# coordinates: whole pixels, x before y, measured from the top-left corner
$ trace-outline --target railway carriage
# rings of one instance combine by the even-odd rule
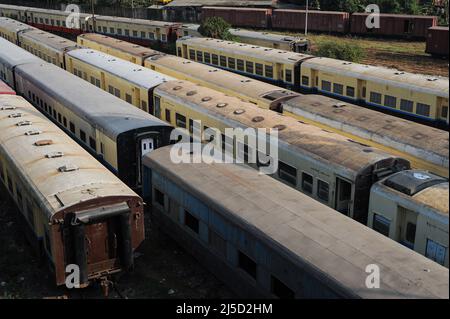
[[[143,45],[148,45],[156,42],[160,42],[166,45],[170,42],[173,42],[176,38],[176,27],[180,24],[168,22],[156,21],[118,17],[98,16],[95,19],[95,27],[97,32],[102,34],[111,35]]]
[[[428,34],[426,42],[426,48],[425,52],[432,55],[437,56],[449,57],[449,27],[437,26],[428,28]]]
[[[334,99],[322,96],[310,95],[302,95],[286,101],[282,105],[284,114],[291,115],[302,121],[342,135],[361,143],[367,144],[404,158],[410,161],[413,168],[424,169],[445,177],[449,177],[449,147],[448,132],[388,115],[350,104],[340,103]]]
[[[222,134],[223,145],[228,144],[236,147],[239,142],[224,135],[226,128],[273,128],[278,130],[278,170],[273,177],[354,219],[366,224],[370,188],[374,182],[397,171],[409,168],[409,162],[352,140],[267,110],[261,109],[251,104],[207,88],[183,81],[169,81],[158,86],[154,91],[155,114],[177,127],[193,131],[194,120],[200,120],[203,128],[218,128]],[[246,160],[254,154],[259,159],[249,165],[256,167],[264,164],[266,158],[273,165],[274,158],[268,154],[250,148],[244,141],[244,156]]]
[[[89,48],[106,53],[133,63],[143,66],[146,58],[156,55],[161,54],[161,52],[141,46],[125,41],[94,33],[88,33],[77,36],[77,42],[79,46]]]
[[[353,221],[279,182],[242,165],[232,164],[208,164],[194,160],[197,155],[193,154],[189,163],[174,164],[170,159],[170,147],[164,147],[144,157],[144,194],[147,201],[152,203],[152,220],[228,285],[236,293],[242,297],[295,298],[448,298],[448,269]],[[367,265],[377,264],[381,273],[379,290],[366,287]]]
[[[154,88],[163,82],[174,80],[172,78],[151,70],[97,51],[89,49],[79,49],[66,53],[67,65],[67,71],[85,79],[98,87],[135,106],[154,115],[152,97]]]
[[[449,222],[449,181],[426,171],[403,171],[381,180],[372,187],[369,210],[368,226],[388,237],[406,246],[448,268]]]
[[[72,264],[78,265],[80,272],[80,286],[84,287],[94,280],[101,279],[118,272],[131,269],[134,263],[133,252],[144,240],[143,205],[142,199],[91,156],[48,119],[20,96],[0,96],[0,180],[22,214],[21,223],[31,243],[48,261],[51,269],[54,273],[53,281],[58,285],[65,285],[67,265]]]
[[[172,127],[143,111],[133,107],[116,97],[65,71],[50,64],[30,64],[17,67],[15,72],[17,85],[16,89],[86,148],[115,173],[128,185],[134,189],[139,190],[141,185],[141,177],[140,166],[142,155],[155,149],[170,143],[170,134]]]
[[[0,36],[20,46],[19,40],[18,38],[18,34],[25,31],[34,29],[36,29],[28,25],[12,19],[3,17],[0,17]]]
[[[177,56],[214,66],[267,81],[272,83],[294,87],[299,86],[300,65],[302,61],[312,58],[312,56],[293,52],[291,52],[228,41],[209,38],[184,37],[177,40]]]
[[[4,4],[0,4],[0,17],[5,17],[25,22],[27,21],[26,16],[26,10],[30,8],[27,8],[29,7]]]
[[[78,47],[77,43],[44,31],[38,30],[31,30],[29,31],[23,32],[18,35],[20,44],[21,47],[48,62],[65,69],[66,67],[65,54],[71,50],[77,49]]]
[[[366,65],[327,58],[313,58],[301,63],[301,87],[308,90],[312,90],[339,98],[357,102],[362,102],[371,107],[378,109],[383,109],[393,113],[400,113],[408,117],[429,121],[443,122],[445,126],[449,124],[449,117],[448,106],[449,94],[448,79],[402,72],[394,69]]]

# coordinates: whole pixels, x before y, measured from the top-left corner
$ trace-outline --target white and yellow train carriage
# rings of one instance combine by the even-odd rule
[[[160,114],[161,118],[177,127],[193,130],[194,120],[200,120],[204,128],[209,127],[219,129],[222,134],[222,140],[226,140],[224,134],[226,128],[273,128],[278,130],[279,137],[278,156],[278,170],[273,177],[354,219],[366,224],[370,188],[375,181],[398,170],[409,168],[409,163],[405,160],[347,139],[338,135],[267,110],[261,109],[254,105],[198,85],[182,81],[169,81],[158,86],[154,91],[155,114]],[[274,166],[274,157],[270,158],[270,154],[258,152],[258,161],[253,166],[264,165],[261,156],[265,159],[269,158]],[[244,145],[244,158],[257,151]]]
[[[172,38],[176,37],[174,26],[179,24],[167,22],[119,17],[97,16],[95,19],[95,28],[98,33],[113,35],[128,39],[132,39],[138,42],[148,43],[154,41],[159,41],[163,43],[168,43]]]
[[[177,40],[177,55],[184,58],[206,64],[216,66],[239,73],[266,80],[270,82],[287,85],[289,87],[299,86],[297,74],[300,74],[300,63],[305,60],[313,56],[298,53],[234,42],[209,38],[188,37],[184,37]]]
[[[4,4],[0,4],[0,17],[6,17],[24,22],[26,22],[26,11],[29,7]]]
[[[18,37],[18,33],[28,30],[36,29],[31,26],[9,18],[1,17],[0,18],[0,36],[4,38],[13,43],[20,45],[19,42]]]
[[[373,146],[406,159],[410,161],[413,168],[428,170],[443,177],[449,177],[449,147],[448,132],[442,130],[371,110],[347,103],[342,103],[326,96],[308,95],[301,95],[283,103],[283,112],[300,120],[337,133],[359,142]]]
[[[133,266],[133,250],[144,240],[143,207],[142,199],[42,114],[20,96],[0,96],[0,179],[23,215],[21,222],[31,244],[47,258],[55,276],[53,280],[57,285],[65,285],[66,265],[77,264],[80,268],[80,282],[83,287],[94,279],[128,269]]]
[[[325,94],[354,101],[362,101],[366,104],[378,109],[383,109],[430,121],[440,121],[449,124],[449,116],[448,104],[449,96],[449,83],[448,78],[441,78],[403,72],[394,69],[365,65],[327,58],[313,58],[301,63],[301,87],[307,89],[318,91]]]
[[[21,47],[44,60],[57,66],[65,69],[66,65],[65,58],[65,53],[71,50],[78,48],[77,43],[44,31],[38,30],[30,30],[25,32],[21,32],[18,36],[20,45]]]
[[[447,180],[425,171],[404,171],[393,175],[375,184],[372,188],[369,210],[368,226],[448,268],[449,264],[448,248],[449,242],[449,184]]]
[[[152,93],[154,88],[160,84],[174,79],[162,74],[101,52],[89,49],[80,49],[71,51],[66,54],[68,71],[90,82],[98,87],[147,112],[154,114]]]
[[[95,33],[86,33],[78,36],[77,39],[78,46],[90,48],[113,56],[114,56],[139,65],[143,66],[146,58],[159,54],[161,54],[161,52],[142,46],[118,39]]]

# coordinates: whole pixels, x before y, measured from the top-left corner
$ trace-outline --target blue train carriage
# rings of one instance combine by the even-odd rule
[[[368,226],[386,236],[391,238],[448,268],[449,264],[449,184],[448,180],[425,171],[412,170],[400,172],[380,181],[373,186],[370,199]]]
[[[151,204],[152,218],[164,230],[238,294],[244,297],[295,298],[449,298],[448,269],[420,255],[342,215],[283,184],[244,165],[193,163],[175,164],[170,159],[170,147],[164,147],[144,156],[144,199]],[[368,265],[376,265],[381,273],[379,289],[369,288],[366,284]]]
[[[366,224],[370,189],[374,182],[395,172],[410,168],[410,163],[405,159],[311,125],[266,109],[262,109],[253,104],[189,82],[179,81],[169,81],[158,86],[154,91],[155,105],[159,105],[158,114],[175,127],[185,128],[192,132],[194,120],[201,120],[202,128],[217,128],[222,135],[223,145],[240,143],[235,138],[230,144],[224,135],[227,128],[255,129],[260,128],[273,128],[278,130],[278,166],[278,170],[271,176],[352,218]],[[271,164],[275,160],[267,150],[255,150],[244,141],[245,155],[249,158],[251,153],[258,155],[255,163],[250,163],[255,167],[263,165],[259,158],[269,156]]]
[[[293,52],[241,43],[210,38],[188,37],[179,38],[176,43],[177,49],[177,55],[186,59],[215,66],[245,75],[270,82],[276,84],[292,88],[300,86],[299,78],[301,61],[309,59],[313,56]]]
[[[127,103],[87,82],[53,65],[38,59],[31,63],[27,63],[31,56],[22,49],[1,38],[2,51],[0,53],[0,65],[9,68],[9,72],[13,72],[15,79],[13,87],[29,101],[39,109],[82,145],[122,179],[129,186],[138,190],[141,183],[140,168],[142,155],[156,148],[169,144],[172,127],[148,113],[131,106]],[[22,60],[18,61],[17,56],[23,56]]]
[[[22,97],[2,95],[0,101],[0,181],[16,204],[21,214],[20,223],[32,246],[47,259],[54,276],[52,280],[56,285],[65,285],[67,265],[72,264],[79,266],[80,274],[80,286],[84,287],[94,281],[133,267],[133,252],[144,239],[144,224],[142,199]]]
[[[427,75],[409,73],[383,67],[371,66],[328,58],[314,58],[301,62],[301,88],[316,91],[321,93],[354,102],[361,102],[375,109],[382,109],[394,113],[401,114],[409,118],[440,123],[448,126],[449,122],[448,102],[449,98],[449,78],[436,77]]]

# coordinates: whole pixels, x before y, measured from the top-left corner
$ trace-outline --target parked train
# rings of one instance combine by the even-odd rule
[[[71,264],[78,265],[80,273],[80,288],[85,287],[94,281],[103,280],[112,275],[133,268],[134,262],[133,253],[144,239],[144,216],[142,199],[22,97],[12,94],[1,94],[0,102],[0,180],[20,211],[21,215],[21,225],[30,242],[40,255],[46,259],[54,276],[52,280],[57,286],[66,284],[66,267]],[[1,62],[3,59],[4,40],[1,40]]]
[[[316,57],[308,55],[243,44],[236,42],[208,38],[184,37],[177,40],[177,55],[187,59],[218,67],[297,90],[317,92],[355,103],[362,103],[371,108],[382,110],[416,120],[444,125],[448,128],[449,120],[448,102],[449,98],[448,79],[402,72],[397,70],[365,65],[328,58]]]
[[[429,28],[428,33],[426,45],[426,53],[428,53],[436,56],[449,57],[449,27],[443,27],[437,26]]]
[[[437,16],[401,15],[403,14],[379,14],[380,21],[379,28],[368,28],[366,22],[370,13],[352,13],[333,11],[324,11],[308,10],[308,30],[318,32],[337,33],[344,34],[349,33],[357,35],[371,35],[395,37],[425,39],[429,28],[437,25]],[[267,29],[300,31],[301,32],[305,30],[306,10],[284,9],[238,8],[228,7],[202,7],[201,20],[204,21],[210,17],[220,17],[235,27],[245,27]]]
[[[239,296],[257,298],[448,298],[448,270],[370,229],[361,227],[353,221],[277,181],[241,165],[216,163],[208,164],[196,161],[197,154],[190,155],[186,163],[174,164],[170,158],[171,149],[169,145],[146,155],[144,159],[144,197],[152,206],[152,220],[221,279]],[[367,267],[374,264],[378,266],[380,273],[380,290],[366,287]]]
[[[280,152],[277,172],[272,176],[366,225],[370,190],[375,181],[399,171],[409,168],[409,162],[393,154],[382,152],[365,144],[332,133],[312,125],[259,108],[253,104],[189,82],[174,81],[155,72],[91,49],[73,49],[65,54],[66,65],[71,72],[138,107],[175,126],[193,131],[194,120],[202,120],[205,129],[209,127],[220,128],[222,135],[227,127],[255,128],[274,127],[280,131]],[[313,109],[314,99],[308,101],[309,96],[302,100],[294,103],[304,104],[304,110],[309,104]],[[130,52],[125,50],[121,52],[132,59]],[[299,96],[285,102],[287,104],[301,98]],[[399,131],[408,129],[408,126],[398,126]],[[122,49],[128,47],[122,42],[118,42]],[[141,48],[133,46],[136,52],[142,52]],[[46,37],[41,37],[40,42],[46,43]],[[426,143],[422,140],[421,147],[425,148]],[[251,153],[247,146],[245,154]],[[335,113],[327,109],[323,112]],[[258,154],[267,159],[266,154]],[[252,166],[262,165],[258,162]],[[399,133],[398,141],[402,140]],[[139,90],[140,94],[133,94]]]
[[[331,98],[314,95],[303,95],[260,81],[193,61],[166,54],[102,35],[92,33],[88,33],[78,36],[78,45],[87,47],[104,52],[176,78],[196,83],[255,104],[262,108],[271,109],[303,121],[340,134],[358,142],[376,147],[405,158],[409,160],[414,167],[429,170],[444,177],[448,177],[448,149],[447,132],[436,129],[356,106],[349,103],[341,103]],[[428,143],[431,139],[435,143]]]
[[[81,144],[131,188],[139,191],[141,184],[141,175],[140,168],[142,155],[158,147],[168,145],[170,141],[171,126],[148,113],[136,108],[130,108],[129,104],[111,95],[54,65],[45,62],[4,39],[0,39],[1,48],[0,55],[0,66],[2,79],[30,102],[43,112],[62,129]],[[38,41],[32,46],[26,46],[36,52],[43,42],[48,44],[55,40],[46,34],[36,33],[43,41]],[[50,62],[60,54],[55,47],[47,45]],[[76,48],[69,40],[68,47]],[[66,47],[58,48],[66,52]],[[44,42],[49,38],[51,42]],[[102,80],[97,78],[94,82]]]

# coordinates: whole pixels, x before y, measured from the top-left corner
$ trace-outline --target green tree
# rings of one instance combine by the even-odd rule
[[[316,56],[332,58],[337,59],[354,62],[359,62],[363,58],[365,54],[363,50],[359,45],[355,43],[341,42],[328,41],[324,41],[318,45],[318,48],[313,52]]]
[[[226,40],[232,41],[236,40],[234,36],[229,32],[230,26],[223,18],[219,17],[212,17],[205,20],[201,25],[199,31],[203,36],[208,37]]]

